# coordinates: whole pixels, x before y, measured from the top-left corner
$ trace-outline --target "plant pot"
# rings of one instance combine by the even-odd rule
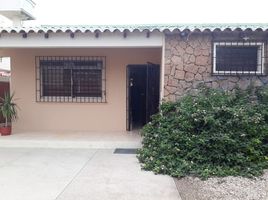
[[[11,135],[11,130],[12,130],[11,126],[2,126],[4,127],[0,127],[0,131],[2,136],[6,136]]]

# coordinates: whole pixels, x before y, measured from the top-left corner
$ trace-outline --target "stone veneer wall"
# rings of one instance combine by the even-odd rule
[[[220,76],[212,75],[212,35],[199,33],[190,35],[188,38],[182,38],[178,35],[166,35],[165,50],[165,76],[164,95],[164,99],[170,101],[174,101],[182,96],[189,91],[194,90],[202,83],[213,88],[220,88],[226,90],[232,90],[237,84],[240,88],[245,89],[251,84],[259,86],[268,84],[268,76],[253,76],[255,75],[247,76],[243,75],[239,76],[222,75]]]

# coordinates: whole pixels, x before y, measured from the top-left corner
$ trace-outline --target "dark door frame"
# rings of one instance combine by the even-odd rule
[[[146,79],[147,77],[146,83],[147,81],[146,88],[146,99],[148,99],[149,93],[148,94],[149,88],[148,90],[149,84],[149,80],[148,76],[150,72],[148,71],[150,70],[149,66],[154,67],[158,67],[158,76],[156,77],[159,85],[158,86],[158,107],[160,103],[160,65],[158,64],[154,64],[149,62],[146,64],[130,64],[126,66],[126,125],[127,131],[131,131],[132,129],[132,115],[130,107],[131,102],[130,93],[130,88],[131,90],[129,78],[130,76],[130,71],[131,67],[146,67]],[[149,121],[150,117],[150,113],[148,112],[149,102],[150,101],[146,100],[146,116],[147,122]]]

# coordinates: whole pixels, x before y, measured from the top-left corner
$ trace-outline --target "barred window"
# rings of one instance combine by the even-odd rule
[[[213,57],[213,74],[244,74],[246,75],[251,74],[263,74],[264,68],[263,70],[264,62],[264,43],[258,42],[214,42]]]
[[[105,83],[105,57],[37,57],[37,62],[36,66],[37,70],[37,101],[50,102],[106,102]]]

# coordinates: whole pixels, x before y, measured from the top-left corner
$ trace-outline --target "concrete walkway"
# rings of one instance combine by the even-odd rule
[[[113,154],[114,149],[70,149],[66,148],[62,149],[50,148],[0,148],[0,199],[7,200],[114,200],[179,200],[180,198],[173,179],[167,176],[155,175],[153,173],[142,171],[135,155],[131,154]]]

